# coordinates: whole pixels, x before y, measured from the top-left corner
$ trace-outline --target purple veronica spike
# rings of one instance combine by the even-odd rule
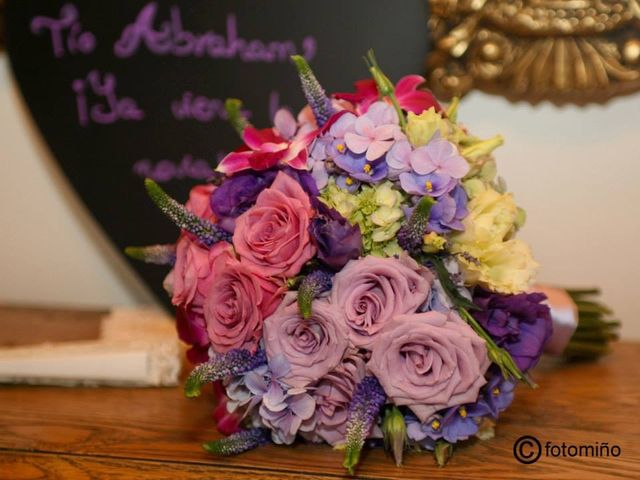
[[[332,276],[328,272],[321,270],[315,270],[304,278],[298,290],[298,305],[303,318],[309,318],[311,315],[312,301],[322,293],[331,289],[333,282]]]
[[[152,180],[147,178],[145,181],[145,186],[150,197],[163,213],[168,217],[180,228],[192,234],[199,239],[203,245],[210,246],[220,241],[230,241],[231,235],[216,225],[190,212],[182,205],[168,195],[157,183]]]
[[[234,349],[224,354],[218,354],[207,362],[197,366],[191,373],[187,379],[184,387],[185,395],[190,398],[198,396],[201,392],[201,388],[203,384],[235,376],[250,371],[262,365],[266,364],[266,355],[264,350],[258,350],[254,355],[247,350],[239,349]]]
[[[218,440],[204,443],[203,447],[205,451],[221,456],[227,456],[236,455],[269,443],[269,434],[268,430],[260,428],[253,428],[235,433],[225,438]]]
[[[292,59],[297,69],[303,90],[306,98],[313,112],[315,118],[319,127],[323,126],[335,112],[327,95],[315,76],[309,65],[303,57],[298,55],[292,55]]]
[[[380,410],[387,399],[384,391],[377,378],[373,376],[367,376],[357,386],[349,406],[349,412],[348,416],[345,441],[346,445],[343,466],[353,475],[355,467],[358,463],[361,451],[365,441],[378,417]]]
[[[397,235],[398,242],[401,247],[412,255],[419,253],[423,242],[423,236],[425,235],[429,222],[432,207],[438,203],[430,197],[426,196],[421,198],[419,202],[413,211],[408,221],[402,225]]]
[[[160,265],[174,265],[176,257],[176,244],[158,244],[160,245],[155,245],[139,247],[130,246],[125,248],[125,254],[131,258],[148,263]]]

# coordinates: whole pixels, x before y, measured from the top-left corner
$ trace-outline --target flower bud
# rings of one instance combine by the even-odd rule
[[[403,415],[397,407],[393,406],[386,411],[383,419],[382,428],[386,450],[391,452],[391,453],[398,467],[402,464],[403,454],[406,442],[407,432],[405,421]]]

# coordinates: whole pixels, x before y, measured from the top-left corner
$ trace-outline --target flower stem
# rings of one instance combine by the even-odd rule
[[[461,316],[486,343],[489,357],[493,363],[497,364],[505,378],[514,378],[525,383],[532,388],[538,387],[529,377],[518,368],[510,354],[505,350],[497,345],[493,339],[476,320],[464,307],[460,307],[459,310]]]
[[[388,77],[383,73],[378,63],[373,50],[371,48],[365,57],[365,61],[381,96],[389,98],[398,116],[400,125],[403,132],[406,132],[407,120],[395,94],[395,87]]]

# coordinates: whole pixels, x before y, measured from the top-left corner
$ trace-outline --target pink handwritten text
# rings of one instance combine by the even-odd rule
[[[223,100],[215,98],[210,98],[200,95],[194,95],[191,91],[187,91],[182,94],[180,99],[174,100],[171,104],[171,110],[174,117],[178,120],[185,120],[192,119],[203,123],[212,121],[216,119],[227,120],[227,114]],[[246,118],[250,118],[252,114],[249,110],[243,110],[243,114]]]
[[[134,56],[143,44],[155,55],[172,55],[178,57],[208,57],[214,59],[239,59],[245,62],[259,62],[272,63],[289,61],[290,55],[301,54],[309,61],[316,55],[317,43],[314,37],[308,36],[303,39],[300,52],[292,40],[266,42],[258,39],[246,39],[239,36],[236,16],[230,12],[226,18],[226,35],[222,35],[210,30],[203,33],[195,33],[183,28],[181,13],[179,7],[173,6],[170,10],[170,19],[159,23],[158,28],[154,27],[158,6],[154,1],[146,5],[139,13],[135,21],[124,28],[119,39],[114,43],[114,53],[119,59]]]
[[[213,174],[213,169],[209,163],[202,159],[194,159],[191,154],[185,154],[177,164],[170,160],[164,159],[154,163],[147,159],[142,159],[135,162],[133,166],[133,173],[138,176],[145,178],[150,178],[157,182],[162,183],[177,179],[179,180],[187,178],[199,180],[206,180],[211,178]],[[225,152],[220,151],[216,156],[217,162],[225,156]]]
[[[83,31],[79,18],[78,9],[72,4],[66,4],[61,7],[59,18],[54,18],[42,16],[34,17],[31,22],[31,32],[38,35],[48,30],[50,34],[53,54],[56,58],[60,58],[67,54],[71,55],[92,53],[96,46],[96,39],[94,34],[89,31]]]
[[[84,127],[88,126],[91,122],[98,124],[112,124],[120,120],[139,121],[144,118],[144,111],[138,107],[136,101],[128,97],[119,98],[116,94],[117,81],[115,75],[108,73],[101,75],[99,71],[93,69],[86,78],[73,80],[72,88],[76,95],[76,104],[79,124]]]

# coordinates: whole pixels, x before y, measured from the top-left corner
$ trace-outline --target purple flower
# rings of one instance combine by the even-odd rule
[[[428,195],[434,197],[438,197],[451,191],[469,171],[469,166],[466,160],[459,154],[455,145],[448,141],[436,138],[424,146],[419,147],[412,151],[408,157],[411,171],[399,174],[401,186],[407,193],[418,195]]]
[[[359,460],[361,450],[379,415],[380,410],[385,402],[386,398],[385,394],[377,378],[373,376],[367,376],[358,384],[352,399],[349,405],[345,441],[345,458],[343,464],[349,471],[351,475],[354,473],[354,469]]]
[[[545,294],[535,293],[524,293],[512,295],[499,294],[477,289],[474,294],[474,303],[480,307],[480,311],[474,312],[474,316],[477,320],[495,340],[497,344],[507,350],[520,370],[527,371],[537,363],[543,351],[544,345],[550,337],[552,330],[552,322],[548,306],[542,303],[546,298]]]
[[[450,193],[444,194],[438,198],[437,202],[431,209],[428,228],[429,230],[439,234],[447,233],[452,230],[463,231],[464,227],[461,221],[468,215],[467,204],[467,196],[463,188],[458,185]]]
[[[405,419],[407,423],[407,433],[410,439],[419,443],[428,450],[433,450],[436,440],[443,439],[450,443],[455,443],[461,440],[465,440],[478,432],[478,428],[482,418],[487,416],[497,419],[499,413],[505,410],[512,402],[515,383],[506,379],[496,370],[483,388],[480,396],[475,403],[455,406],[439,412],[435,414],[422,423],[414,415],[407,415]]]
[[[277,171],[273,170],[268,170],[257,173],[253,172],[247,173],[240,173],[226,179],[211,195],[210,204],[212,210],[218,218],[218,223],[228,231],[233,232],[235,228],[235,219],[254,204],[258,195],[266,188],[270,186],[275,179]]]
[[[311,223],[310,230],[312,240],[316,247],[318,259],[335,270],[340,270],[349,260],[359,258],[362,252],[362,238],[359,226],[351,224],[335,210],[319,201],[317,210],[318,214]]]
[[[245,430],[235,433],[225,438],[203,444],[203,447],[207,452],[222,456],[236,455],[269,443],[268,436],[268,431],[260,428],[252,428],[254,429]]]
[[[310,317],[311,315],[312,302],[324,292],[331,290],[333,280],[333,276],[329,272],[322,270],[315,270],[303,279],[298,289],[298,294],[297,299],[300,312],[305,319]]]
[[[475,404],[470,406],[463,405],[450,408],[432,416],[423,423],[413,416],[406,416],[407,428],[407,434],[410,439],[420,443],[425,449],[432,450],[436,440],[443,439],[450,443],[455,443],[461,440],[465,440],[478,432],[478,426],[483,414],[481,409],[476,408]]]
[[[334,161],[337,166],[346,172],[352,177],[358,180],[368,183],[374,183],[379,181],[386,177],[388,172],[388,167],[383,157],[373,162],[368,161],[364,154],[356,154],[347,149],[344,153],[341,153],[334,157]]]
[[[200,394],[202,385],[215,381],[233,377],[252,370],[266,363],[266,358],[264,350],[258,350],[253,355],[250,351],[241,349],[233,349],[226,353],[214,355],[207,363],[203,363],[197,366],[191,373],[187,379],[184,386],[185,393],[187,397],[195,397]]]
[[[483,393],[477,403],[479,407],[483,409],[485,414],[497,420],[500,413],[510,406],[514,397],[514,391],[516,384],[513,380],[505,379],[497,369],[489,379],[487,384],[483,388]]]
[[[255,204],[258,195],[265,189],[271,186],[279,170],[273,169],[257,172],[244,172],[229,177],[217,188],[213,192],[210,199],[211,209],[218,219],[218,224],[227,231],[234,232],[235,228],[235,219]],[[313,201],[319,194],[315,179],[309,172],[298,170],[285,166],[282,171],[299,183],[303,189]]]
[[[336,180],[336,185],[342,189],[347,191],[350,193],[356,193],[360,186],[361,182],[346,175],[340,175]]]

